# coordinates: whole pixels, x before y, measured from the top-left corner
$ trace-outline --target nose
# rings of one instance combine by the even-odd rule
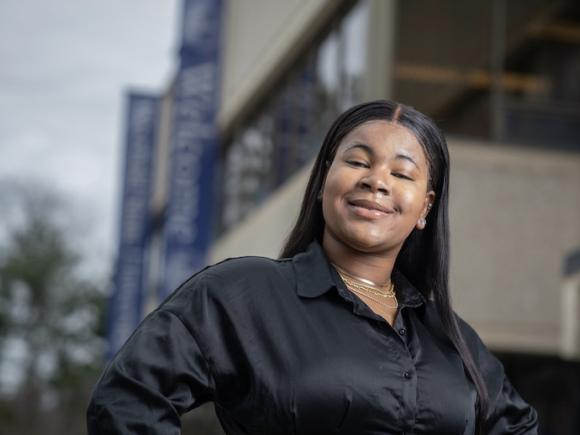
[[[364,177],[360,179],[359,185],[362,189],[370,191],[374,193],[380,193],[384,195],[390,195],[391,191],[391,187],[390,187],[386,176],[379,174],[378,171],[369,171]]]

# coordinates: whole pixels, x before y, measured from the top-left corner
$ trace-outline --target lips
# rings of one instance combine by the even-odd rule
[[[371,218],[383,216],[387,214],[394,214],[396,210],[391,207],[386,206],[374,201],[365,199],[355,199],[347,201],[350,207],[358,214],[364,217],[371,217]]]

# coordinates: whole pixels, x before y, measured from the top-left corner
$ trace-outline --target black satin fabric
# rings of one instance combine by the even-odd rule
[[[254,257],[231,259],[205,269],[188,280],[157,309],[145,319],[105,370],[93,393],[87,415],[89,434],[180,434],[180,415],[208,401],[214,401],[217,414],[227,434],[353,434],[357,435],[386,434],[474,434],[476,390],[466,377],[459,356],[446,337],[433,303],[425,298],[399,273],[392,274],[400,305],[394,328],[375,314],[343,284],[338,274],[328,262],[320,245],[314,241],[307,251],[290,259],[276,260]],[[461,329],[487,384],[492,408],[487,424],[489,434],[537,434],[537,413],[522,400],[506,378],[501,364],[486,348],[472,328],[460,320]]]

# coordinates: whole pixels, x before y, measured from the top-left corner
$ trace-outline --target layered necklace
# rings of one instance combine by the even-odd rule
[[[348,289],[357,294],[365,297],[384,307],[392,309],[398,308],[398,303],[393,282],[391,281],[387,284],[379,285],[369,280],[352,275],[342,269],[335,264],[333,264]]]

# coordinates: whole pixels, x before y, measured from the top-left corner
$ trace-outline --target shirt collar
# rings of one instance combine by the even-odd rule
[[[392,275],[392,279],[395,285],[398,302],[401,307],[407,306],[410,307],[418,307],[426,303],[426,298],[401,272],[395,269]]]
[[[332,288],[336,286],[336,284],[332,274],[331,267],[320,244],[315,240],[308,246],[307,250],[294,256],[292,260],[293,262],[296,275],[296,280],[297,284],[296,291],[299,296],[309,298],[315,298],[320,296]]]
[[[329,262],[320,244],[315,240],[308,246],[307,250],[294,256],[292,260],[295,269],[297,286],[296,291],[300,297],[309,298],[315,298],[320,296],[339,285],[343,285],[338,274]],[[401,272],[394,270],[392,278],[396,288],[398,301],[400,306],[417,307],[423,305],[426,301],[425,296],[415,288]]]

